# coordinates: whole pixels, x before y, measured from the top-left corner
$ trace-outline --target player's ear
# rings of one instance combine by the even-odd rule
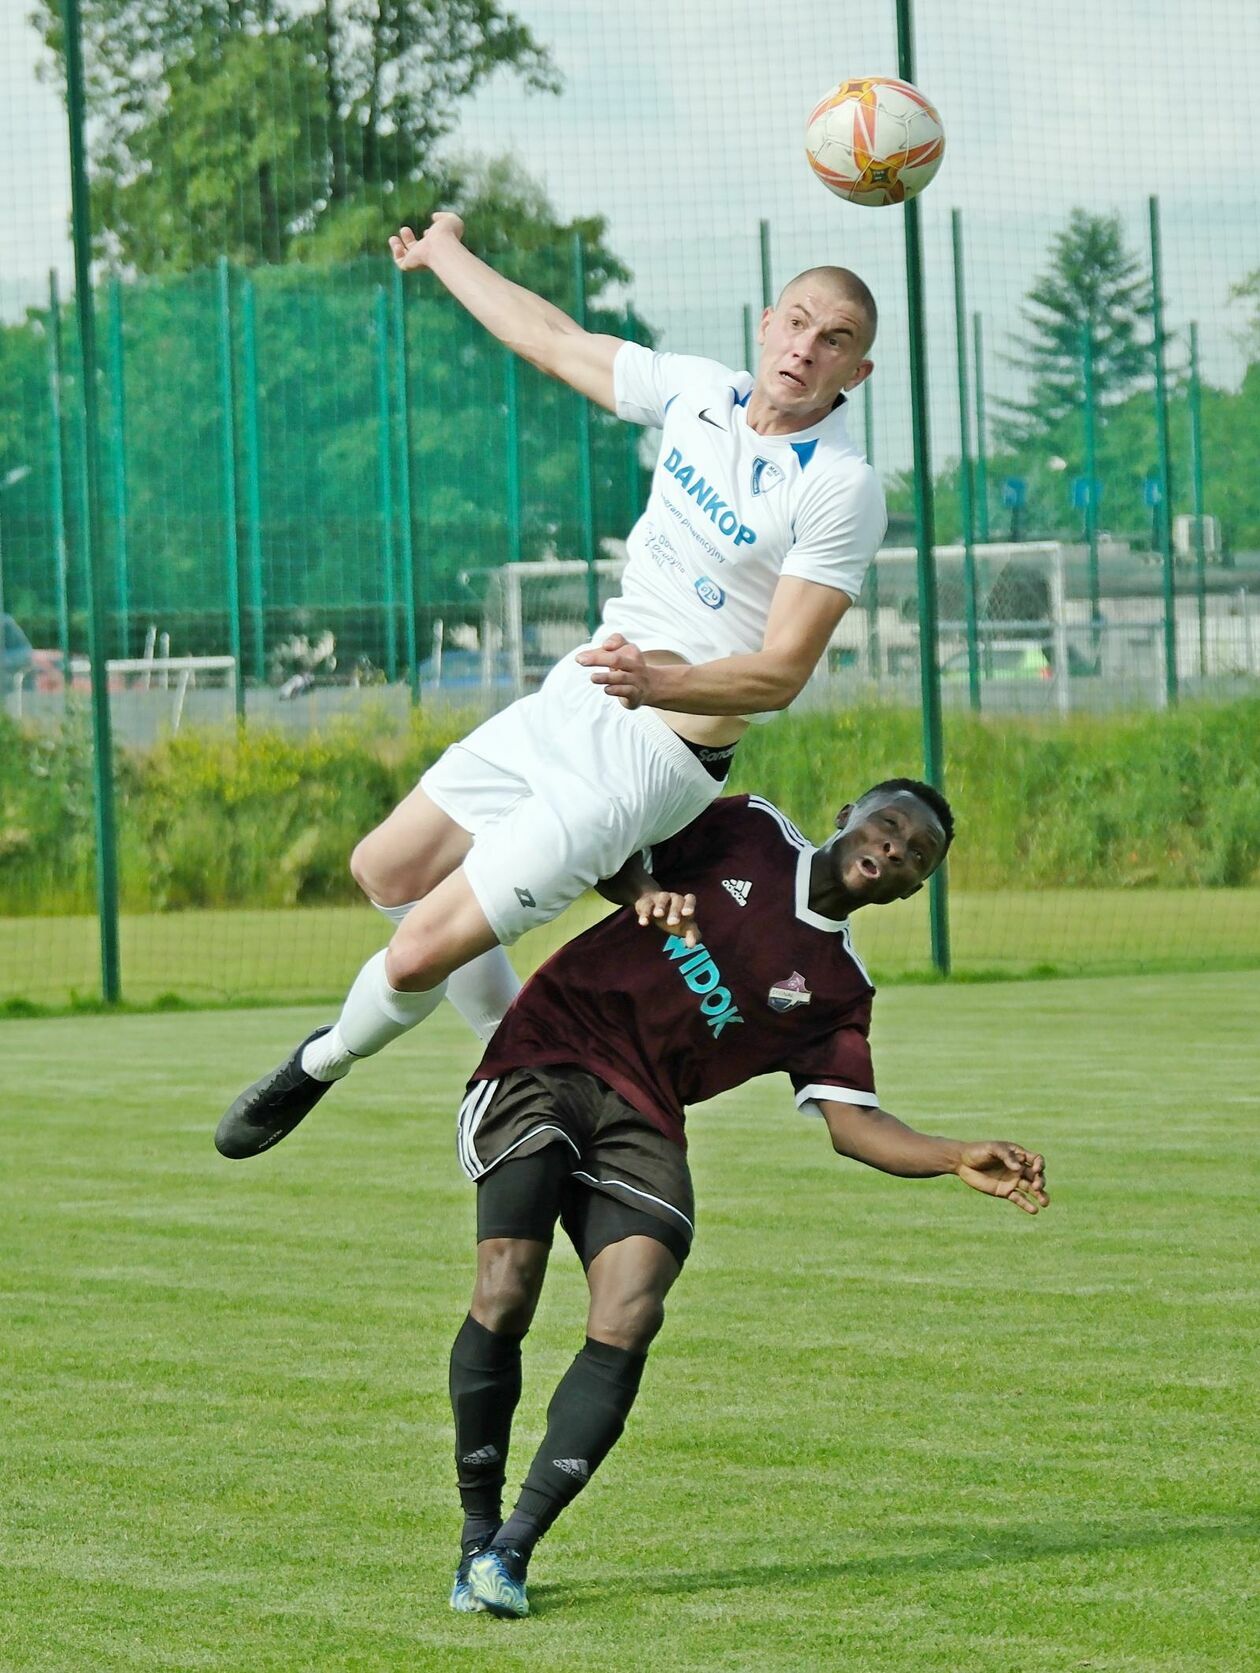
[[[774,310],[771,306],[763,309],[758,327],[757,336],[758,345],[764,345],[766,333],[769,323],[773,316]]]
[[[859,387],[872,373],[874,369],[874,363],[868,359],[863,359],[856,368],[853,375],[845,385],[846,391],[851,391]]]
[[[837,830],[842,830],[847,823],[854,809],[855,804],[851,803],[846,803],[838,812],[835,818],[835,825]]]

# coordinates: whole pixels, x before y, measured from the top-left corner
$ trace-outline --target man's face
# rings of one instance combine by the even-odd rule
[[[797,420],[830,412],[839,394],[860,384],[874,367],[865,356],[869,323],[858,305],[840,297],[825,283],[802,282],[788,289],[776,308],[764,311],[759,332],[762,349],[756,379],[756,390],[781,416]]]
[[[915,893],[945,857],[946,843],[941,825],[927,805],[911,792],[896,790],[843,809],[837,820],[841,830],[828,846],[836,880],[853,906],[890,903]]]

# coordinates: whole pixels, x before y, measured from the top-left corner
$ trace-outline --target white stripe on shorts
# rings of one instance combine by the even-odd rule
[[[575,1169],[572,1176],[598,1188],[614,1187],[658,1204],[674,1215],[694,1234],[694,1227],[689,1218],[673,1205],[649,1192],[618,1179],[597,1179],[591,1174]]]
[[[581,1152],[568,1133],[554,1123],[542,1122],[532,1128],[488,1164],[482,1164],[475,1148],[475,1136],[500,1084],[499,1079],[478,1083],[462,1102],[457,1116],[457,1150],[460,1163],[467,1176],[475,1182],[513,1154],[523,1144],[540,1132],[551,1131],[570,1145],[579,1158]]]
[[[472,1138],[485,1108],[500,1083],[496,1080],[477,1083],[465,1097],[460,1106],[457,1119],[457,1151],[461,1165],[470,1178],[475,1179],[481,1170],[472,1142]]]

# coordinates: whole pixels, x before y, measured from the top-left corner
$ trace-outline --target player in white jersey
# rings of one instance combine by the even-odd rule
[[[281,1065],[242,1093],[220,1122],[215,1143],[229,1157],[253,1156],[282,1139],[348,1069],[424,1019],[447,993],[477,1032],[488,1039],[518,988],[502,946],[554,916],[633,853],[679,832],[719,794],[734,746],[754,715],[786,708],[798,696],[858,591],[887,525],[879,481],[846,434],[843,398],[869,375],[877,309],[868,288],[846,268],[818,267],[796,277],[760,321],[756,375],[590,333],[545,300],[503,278],[465,248],[460,218],[440,213],[421,239],[404,227],[389,245],[403,271],[426,269],[487,329],[526,360],[629,421],[663,427],[648,506],[631,533],[621,595],[608,603],[597,639],[558,663],[542,686],[454,744],[351,858],[354,878],[397,927],[389,946],[363,966],[334,1025],[316,1031]]]

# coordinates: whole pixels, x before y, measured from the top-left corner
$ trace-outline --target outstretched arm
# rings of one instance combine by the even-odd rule
[[[836,1151],[877,1169],[901,1177],[931,1177],[952,1172],[979,1192],[1007,1199],[1027,1213],[1035,1214],[1050,1201],[1045,1188],[1044,1158],[1008,1141],[967,1142],[922,1134],[883,1110],[823,1100],[820,1105]]]
[[[639,854],[634,854],[612,878],[598,880],[594,886],[598,893],[613,904],[633,908],[641,926],[653,924],[664,933],[682,938],[689,946],[699,946],[701,938],[699,927],[695,920],[696,902],[694,894],[665,890],[646,869]]]
[[[649,664],[640,650],[619,634],[610,635],[598,648],[579,653],[577,661],[594,669],[592,680],[631,709],[644,704],[667,711],[708,715],[740,715],[786,708],[802,690],[852,601],[844,591],[788,575],[777,582],[761,650],[698,664]]]
[[[612,365],[623,339],[589,332],[565,313],[534,293],[500,275],[463,245],[464,222],[454,213],[438,212],[419,239],[411,228],[404,226],[388,240],[395,264],[404,272],[427,269],[479,322],[508,347],[547,374],[567,384],[613,412],[616,408]]]

